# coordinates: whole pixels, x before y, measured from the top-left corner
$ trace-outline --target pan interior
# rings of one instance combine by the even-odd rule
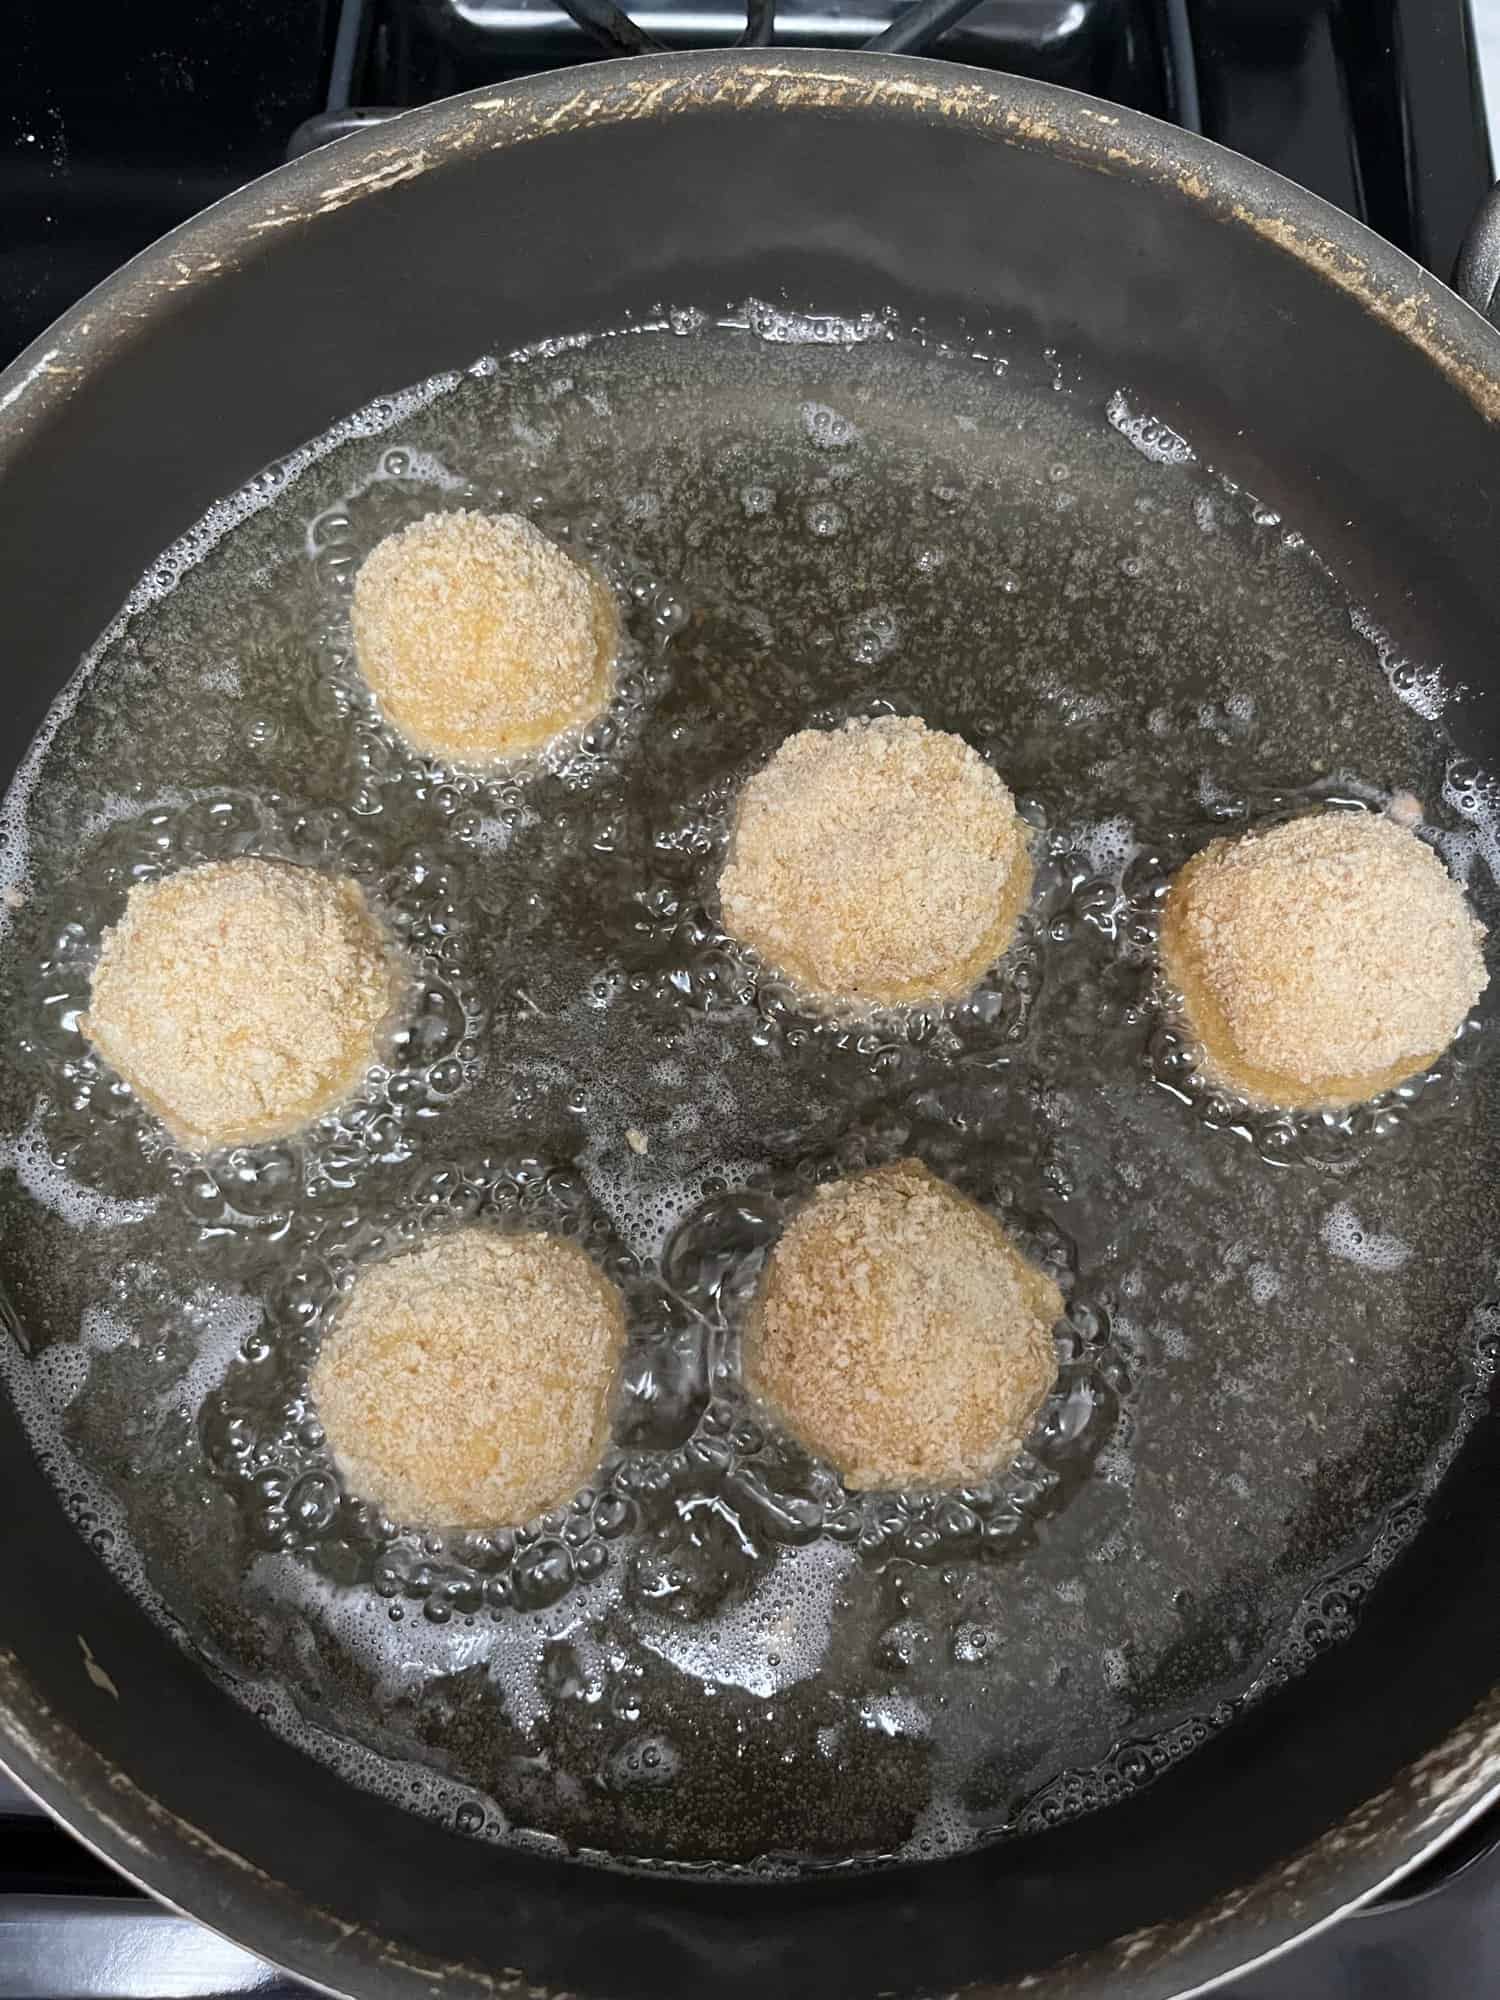
[[[1130,400],[1064,357],[753,306],[715,323],[694,312],[473,367],[378,406],[248,488],[152,572],[61,702],[7,804],[3,1218],[9,1383],[39,1453],[105,1562],[256,1712],[352,1779],[473,1833],[650,1864],[785,1870],[940,1852],[1092,1808],[1146,1781],[1347,1630],[1481,1404],[1490,1359],[1482,1297],[1497,1214],[1492,1005],[1425,1079],[1345,1116],[1251,1114],[1204,1089],[1154,1001],[1152,939],[1170,870],[1215,835],[1322,803],[1379,807],[1401,792],[1493,926],[1492,830],[1484,778],[1448,751],[1437,676],[1394,655],[1286,522]],[[1059,1386],[1012,1473],[964,1493],[849,1495],[741,1394],[736,1337],[766,1249],[815,1180],[914,1152],[1000,1215],[1066,1292]],[[613,1452],[594,1488],[520,1533],[402,1533],[343,1493],[304,1396],[322,1320],[358,1262],[470,1217],[562,1228],[587,1242],[626,1287],[632,1331]],[[198,1160],[172,1149],[91,1055],[77,1027],[98,942],[134,880],[199,859],[251,851],[329,862],[360,876],[423,961],[420,1025],[349,1112],[296,1141]],[[1018,946],[966,1005],[854,1025],[816,1022],[719,932],[712,893],[735,787],[795,728],[897,710],[965,735],[1004,775],[1037,828],[1038,888]],[[362,554],[400,523],[452,505],[519,508],[604,566],[628,610],[625,672],[611,713],[543,770],[476,777],[415,756],[375,716],[350,666],[346,596]]]

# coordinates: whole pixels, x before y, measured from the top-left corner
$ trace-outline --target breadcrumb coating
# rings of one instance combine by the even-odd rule
[[[354,1094],[409,991],[411,969],[354,880],[275,860],[245,857],[195,866],[132,886],[120,922],[105,932],[82,1025],[87,1037],[180,1143],[200,1150],[288,1135]]]
[[[910,717],[886,716],[793,735],[743,788],[719,889],[724,925],[817,1003],[867,1008],[962,997],[1008,948],[1032,883],[1026,828],[1004,783],[964,740]]]
[[[364,1269],[331,1323],[311,1375],[312,1395],[331,1450],[349,1487],[398,1521],[419,1525],[483,1527],[521,1523],[565,1500],[593,1474],[607,1439],[609,1400],[624,1343],[624,1313],[619,1294],[581,1248],[563,1239],[536,1234],[507,1235],[476,1225]]]
[[[362,563],[354,583],[351,618],[357,663],[389,722],[419,751],[473,765],[487,765],[536,753],[561,734],[598,714],[609,700],[618,630],[616,610],[601,580],[520,516],[461,511],[432,513],[383,539]]]
[[[1161,930],[1161,964],[1212,1079],[1262,1105],[1336,1108],[1367,1099],[1429,1066],[1450,1042],[1488,982],[1481,949],[1485,933],[1436,853],[1410,828],[1375,814],[1331,809],[1211,845],[1181,868],[1168,893]]]
[[[988,1477],[1014,1456],[1057,1376],[1052,1328],[1063,1307],[1056,1284],[1025,1261],[998,1222],[912,1158],[819,1188],[791,1222],[770,1260],[746,1331],[745,1378],[813,1451],[834,1463],[849,1488],[953,1485]]]

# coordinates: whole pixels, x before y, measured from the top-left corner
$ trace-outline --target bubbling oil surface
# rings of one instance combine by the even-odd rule
[[[656,1865],[779,1870],[938,1852],[1089,1809],[1146,1780],[1347,1629],[1482,1401],[1500,1320],[1486,1303],[1499,1183],[1490,1007],[1428,1077],[1342,1117],[1256,1114],[1205,1089],[1152,987],[1155,914],[1172,868],[1217,832],[1324,801],[1361,810],[1405,790],[1492,925],[1494,835],[1483,774],[1445,761],[1435,678],[1398,659],[1281,521],[1114,386],[916,340],[883,320],[809,321],[758,306],[480,364],[365,414],[257,483],[154,572],[64,699],[8,802],[3,1176],[6,1285],[26,1346],[6,1342],[4,1369],[39,1454],[103,1559],[262,1716],[350,1777],[470,1832]],[[742,1394],[736,1345],[747,1300],[787,1213],[817,1180],[914,1152],[1001,1217],[1065,1291],[1058,1385],[1014,1468],[963,1492],[850,1495]],[[613,1448],[595,1484],[543,1519],[478,1535],[414,1531],[344,1492],[306,1395],[321,1325],[364,1260],[472,1219],[576,1235],[625,1288],[632,1328]],[[792,730],[894,709],[961,733],[1000,769],[1036,828],[1038,887],[1016,948],[964,1004],[858,1022],[818,1021],[720,930],[713,891],[735,788]],[[172,1148],[78,1034],[92,960],[132,881],[200,859],[250,851],[338,865],[364,881],[411,951],[420,981],[409,1028],[355,1103],[297,1140],[198,1159]],[[393,527],[451,505],[520,509],[606,571],[626,609],[626,662],[611,710],[539,767],[476,775],[413,754],[381,721],[350,663],[346,595],[361,557]]]

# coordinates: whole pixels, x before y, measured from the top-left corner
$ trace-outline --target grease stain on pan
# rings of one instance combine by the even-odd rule
[[[15,403],[37,382],[50,375],[67,375],[75,372],[69,365],[60,361],[62,347],[56,346],[45,351],[18,380],[0,396],[0,413]]]
[[[120,1698],[119,1688],[105,1668],[98,1661],[85,1637],[79,1632],[76,1637],[82,1655],[85,1671],[92,1685],[109,1695],[118,1702]]]
[[[52,348],[0,396],[0,444],[7,428],[23,429],[45,414],[50,376],[85,372],[137,321],[150,317],[161,294],[180,292],[235,267],[278,232],[420,177],[454,158],[597,125],[634,122],[711,107],[768,103],[833,110],[887,104],[993,131],[1007,143],[1056,149],[1083,167],[1132,174],[1184,194],[1230,224],[1248,227],[1353,296],[1432,361],[1491,422],[1500,423],[1500,371],[1479,362],[1442,326],[1447,296],[1412,264],[1410,283],[1379,276],[1351,250],[1273,207],[1236,196],[1237,183],[1256,170],[1228,157],[1185,167],[1181,150],[1192,143],[1143,119],[1135,145],[1119,143],[1120,116],[1016,82],[951,82],[946,66],[925,65],[934,75],[911,73],[900,58],[838,66],[816,57],[805,61],[743,52],[724,62],[636,58],[603,88],[576,89],[559,101],[549,86],[477,98],[409,117],[438,127],[419,148],[346,139],[340,147],[368,163],[364,171],[323,186],[331,162],[317,154],[291,168],[293,191],[272,205],[255,189],[240,192],[182,227],[156,252],[110,282],[96,329],[64,319]]]
[[[1275,1928],[1257,1959],[1240,1961],[1240,1972],[1311,1934],[1299,1925],[1314,1886],[1333,1872],[1375,1864],[1370,1881],[1352,1886],[1344,1906],[1320,1915],[1314,1928],[1320,1929],[1391,1882],[1379,1869],[1379,1850],[1394,1838],[1403,1840],[1413,1848],[1403,1874],[1420,1865],[1432,1850],[1422,1844],[1431,1835],[1432,1847],[1490,1804],[1500,1777],[1500,1692],[1498,1688],[1441,1744],[1414,1763],[1322,1837],[1184,1924],[1151,1926],[1121,1938],[1103,1952],[1067,1961],[1030,1990],[1050,1992],[1067,1989],[1068,1976],[1097,1972],[1112,1964],[1124,1972],[1146,1958],[1155,1967],[1191,1951],[1224,1925],[1241,1919]],[[1319,1910],[1326,1908],[1326,1895],[1318,1895]]]
[[[1471,1812],[1475,1802],[1485,1798],[1500,1785],[1500,1714],[1495,1713],[1496,1703],[1493,1696],[1488,1711],[1481,1709],[1436,1750],[1427,1754],[1413,1768],[1411,1776],[1420,1796],[1425,1795],[1426,1810],[1418,1826],[1419,1833],[1435,1827],[1456,1809]]]
[[[1425,354],[1470,400],[1491,423],[1500,424],[1500,376],[1467,360],[1443,333],[1432,300],[1417,288],[1401,293],[1373,278],[1367,261],[1328,237],[1308,233],[1285,216],[1261,212],[1242,202],[1234,202],[1228,214],[1353,297],[1373,315]],[[1419,266],[1410,265],[1414,280],[1421,278]]]
[[[218,256],[210,256],[195,264],[181,255],[173,253],[169,261],[176,276],[163,278],[161,290],[176,291],[190,288],[206,277],[210,277],[224,268],[223,259]]]
[[[527,1984],[526,1975],[510,1967],[491,1974],[468,1964],[403,1954],[387,1940],[307,1900],[236,1850],[226,1847],[137,1785],[133,1779],[80,1737],[47,1703],[10,1649],[0,1645],[0,1711],[7,1743],[31,1767],[22,1782],[37,1781],[81,1804],[82,1810],[67,1812],[65,1821],[84,1845],[131,1880],[176,1908],[175,1897],[190,1894],[191,1884],[180,1877],[183,1864],[196,1860],[236,1871],[279,1906],[262,1924],[258,1948],[276,1950],[280,1939],[267,1934],[279,1931],[289,1948],[282,1959],[298,1959],[303,1976],[316,1977],[309,1957],[316,1948],[331,1972],[335,1955],[353,1941],[365,1960],[460,1994],[511,1995]],[[540,2000],[548,2000],[546,1988],[532,1985],[528,1990]],[[349,1991],[358,1983],[351,1965]]]
[[[368,195],[378,193],[424,174],[431,163],[426,149],[393,148],[375,156],[388,162],[373,166],[366,172],[335,183],[323,190],[312,205],[289,202],[272,208],[265,217],[250,224],[252,233],[274,230],[332,213]],[[213,258],[197,268],[195,275],[210,275],[221,267],[221,259]]]
[[[974,1990],[976,2000],[1012,1994],[1063,1995],[1105,1969],[1145,1975],[1191,1950],[1222,1927],[1245,1917],[1276,1927],[1261,1956],[1269,1959],[1300,1936],[1296,1921],[1307,1900],[1303,1879],[1372,1852],[1404,1820],[1407,1835],[1456,1831],[1460,1822],[1483,1808],[1500,1777],[1500,1694],[1498,1689],[1442,1744],[1419,1760],[1322,1838],[1185,1924],[1151,1926],[1123,1936],[1102,1951],[1065,1960],[1048,1972]],[[50,1709],[9,1649],[0,1647],[0,1706],[9,1740],[38,1772],[87,1801],[82,1838],[90,1845],[101,1839],[151,1862],[159,1850],[121,1817],[103,1809],[99,1782],[119,1799],[121,1811],[188,1850],[241,1871],[289,1903],[300,1936],[316,1942],[329,1959],[353,1939],[383,1967],[472,1992],[506,1996],[529,1982],[526,1974],[509,1966],[487,1974],[470,1965],[403,1955],[388,1941],[328,1911],[304,1903],[288,1888],[151,1797],[80,1739]],[[154,1892],[170,1898],[175,1884],[161,1880],[155,1869]],[[1352,1902],[1374,1889],[1375,1881],[1353,1892]],[[547,2000],[547,1989],[530,1983],[530,1993]],[[129,1872],[117,1853],[106,1857]]]
[[[64,1821],[97,1853],[96,1841],[103,1839],[149,1860],[154,1852],[149,1842],[106,1810],[97,1786],[80,1785],[80,1764],[88,1763],[90,1775],[112,1791],[129,1790],[156,1814],[166,1811],[139,1791],[106,1760],[85,1743],[56,1715],[24,1671],[13,1651],[0,1645],[0,1718],[3,1722],[7,1758],[17,1752],[41,1780],[48,1781],[76,1799],[81,1789],[87,1794],[88,1829],[78,1830],[71,1816]],[[113,1853],[102,1857],[127,1873],[131,1864]],[[30,1789],[35,1783],[30,1770],[20,1776]]]
[[[1062,135],[1053,120],[1024,109],[997,105],[993,93],[981,84],[930,80],[862,66],[843,69],[786,62],[706,64],[694,73],[661,74],[653,64],[649,75],[635,67],[607,90],[578,90],[557,105],[535,110],[512,94],[473,100],[466,109],[486,117],[455,135],[458,143],[500,144],[593,125],[641,122],[666,111],[723,106],[749,107],[765,102],[822,109],[861,108],[890,102],[981,124],[1001,124],[1034,143],[1055,143]],[[510,130],[490,130],[491,116]]]

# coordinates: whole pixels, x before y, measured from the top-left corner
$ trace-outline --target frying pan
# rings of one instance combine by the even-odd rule
[[[1026,325],[1099,356],[1174,428],[1215,445],[1238,476],[1294,516],[1348,589],[1413,657],[1443,662],[1457,749],[1490,765],[1499,747],[1500,336],[1474,310],[1345,216],[1251,163],[1148,119],[1062,92],[931,62],[748,51],[602,65],[445,102],[295,162],[180,229],[86,299],[0,376],[0,567],[9,770],[81,655],[162,545],[260,466],[374,396],[474,356],[674,303],[778,295],[853,314],[877,300],[909,315]],[[612,1873],[474,1843],[347,1786],[258,1725],[112,1582],[70,1524],[8,1410],[0,1413],[0,1502],[8,1527],[0,1612],[0,1728],[8,1766],[80,1838],[148,1889],[291,1971],[338,1992],[402,2000],[417,1992],[607,1996],[1108,1992],[1122,2000],[1185,1993],[1281,1948],[1415,1868],[1500,1793],[1500,1460],[1492,1415],[1473,1429],[1410,1553],[1387,1574],[1351,1638],[1145,1791],[1046,1833],[887,1874],[739,1885]],[[1488,304],[1497,263],[1494,220],[1474,235],[1463,282]],[[78,1608],[107,1636],[110,1686],[88,1671]]]

